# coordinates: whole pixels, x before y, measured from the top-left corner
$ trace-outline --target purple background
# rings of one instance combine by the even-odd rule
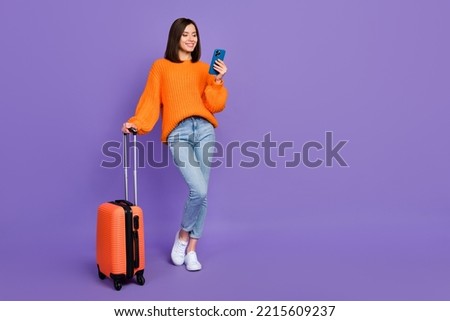
[[[34,1],[13,0],[0,2],[0,102],[3,124],[0,235],[1,300],[450,300],[449,211],[449,105],[450,46],[448,40],[450,3],[444,0],[322,1],[190,1],[46,0]],[[350,140],[340,153],[350,167],[285,168],[282,163],[291,157],[279,158],[277,167],[240,168],[237,152],[231,168],[220,167],[212,171],[207,226],[198,251],[204,270],[194,274],[169,264],[169,254],[187,191],[180,174],[172,164],[163,170],[146,167],[139,172],[140,204],[145,211],[147,257],[146,286],[130,284],[117,293],[109,280],[99,281],[95,265],[95,234],[97,205],[123,196],[122,168],[102,169],[102,145],[109,140],[121,141],[120,126],[133,112],[153,60],[162,56],[170,23],[180,16],[193,18],[198,24],[202,39],[204,61],[208,62],[213,48],[226,48],[229,73],[225,80],[230,93],[226,110],[218,116],[217,139],[224,144],[235,140],[260,142],[269,131],[276,142],[292,141],[296,152],[309,140],[324,142],[326,131],[333,131],[335,141]],[[159,142],[160,122],[154,132],[138,140]],[[311,156],[323,157],[323,150]]]

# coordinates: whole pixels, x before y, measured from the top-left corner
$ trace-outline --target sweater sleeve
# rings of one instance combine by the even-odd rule
[[[227,99],[228,93],[226,88],[223,83],[217,84],[213,75],[208,77],[207,85],[204,92],[203,99],[204,103],[206,107],[210,112],[215,113],[222,111],[225,107]]]
[[[160,71],[157,65],[153,64],[150,70],[145,87],[137,104],[134,116],[133,116],[127,121],[134,124],[137,126],[138,134],[146,134],[151,131],[159,118],[160,114],[161,104],[160,81]]]

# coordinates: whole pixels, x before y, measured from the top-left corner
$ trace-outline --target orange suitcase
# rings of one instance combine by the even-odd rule
[[[124,149],[125,191],[125,199],[112,201],[103,203],[98,207],[97,215],[96,248],[96,257],[98,274],[100,279],[109,278],[113,280],[115,289],[119,291],[124,283],[130,280],[135,276],[137,284],[144,285],[145,281],[144,275],[145,261],[144,222],[143,211],[137,204],[137,174],[136,147],[134,149],[134,204],[128,201],[128,178],[127,171],[128,167],[127,154],[127,135],[124,135],[123,145]],[[133,131],[134,145],[136,146],[136,133]]]

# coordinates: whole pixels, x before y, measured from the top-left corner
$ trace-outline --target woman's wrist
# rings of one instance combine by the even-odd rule
[[[223,81],[223,79],[218,77],[215,77],[215,81],[217,84],[221,84]]]

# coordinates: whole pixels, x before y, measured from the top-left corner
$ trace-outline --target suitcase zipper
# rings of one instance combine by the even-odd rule
[[[132,211],[131,207],[127,206],[123,206],[125,210],[125,217],[126,239],[126,262],[127,278],[129,279],[133,277],[134,275],[133,243],[133,236]]]

